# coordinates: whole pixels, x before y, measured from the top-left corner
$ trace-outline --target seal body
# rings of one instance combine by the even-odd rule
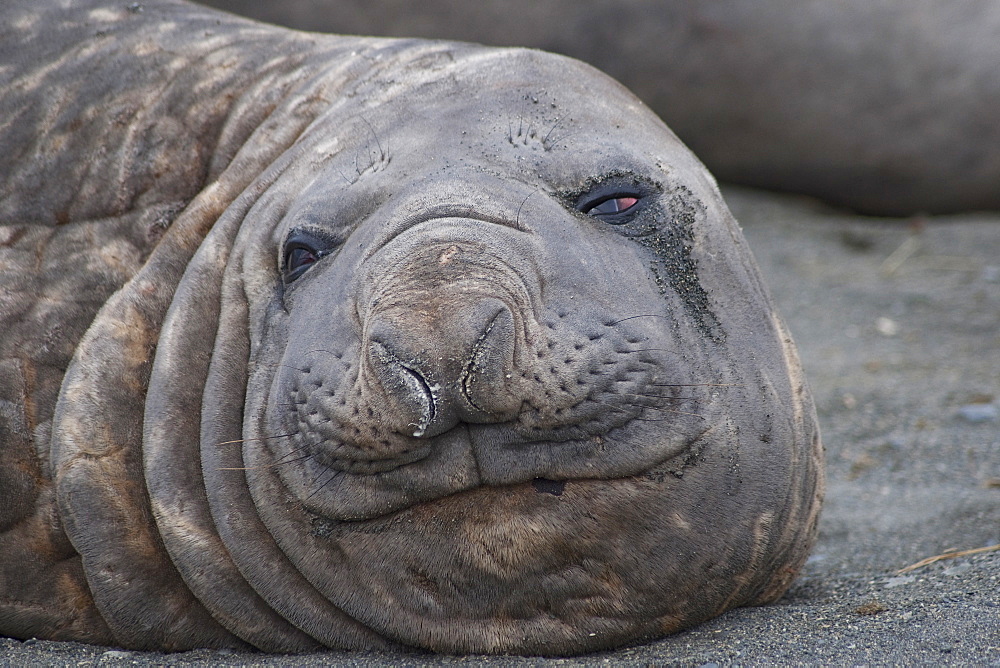
[[[446,652],[578,653],[659,637],[738,606],[771,602],[788,587],[813,543],[822,490],[821,450],[812,405],[793,347],[709,173],[654,115],[620,85],[581,63],[550,54],[439,42],[345,38],[297,33],[166,0],[132,7],[105,2],[9,3],[4,7],[2,145],[10,166],[0,196],[0,392],[0,633],[147,648],[254,647],[269,651],[410,646]]]
[[[620,80],[654,108],[720,179],[761,187],[805,193],[864,212],[895,215],[1000,208],[1000,158],[993,149],[1000,141],[994,110],[1000,105],[1000,74],[994,64],[1000,60],[1000,7],[989,0],[942,3],[931,0],[846,0],[835,4],[818,0],[721,0],[709,3],[653,0],[515,0],[469,3],[458,0],[432,0],[417,4],[396,0],[341,0],[334,5],[316,0],[262,3],[245,0],[209,0],[209,4],[300,27],[349,33],[433,37],[543,48],[585,60]]]

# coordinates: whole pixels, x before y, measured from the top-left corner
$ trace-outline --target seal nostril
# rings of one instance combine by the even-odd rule
[[[504,304],[490,299],[498,307],[473,346],[461,377],[460,388],[465,401],[482,415],[476,416],[476,421],[480,421],[484,415],[502,415],[506,407],[498,399],[500,390],[505,386],[513,371],[514,319],[510,309]],[[466,419],[473,417],[466,414]]]
[[[423,436],[435,417],[436,409],[433,390],[419,373],[407,367],[399,365],[400,372],[406,379],[407,383],[413,390],[413,395],[418,395],[424,400],[420,418],[414,429],[412,436],[417,437]]]
[[[557,496],[562,496],[565,486],[565,481],[541,478],[537,478],[532,481],[532,485],[538,493],[545,493]]]
[[[429,425],[433,422],[436,412],[434,390],[419,372],[406,365],[383,344],[373,340],[370,345],[370,355],[375,364],[375,371],[380,383],[391,395],[401,399],[404,405],[411,410],[412,421],[407,425],[413,428],[411,435],[415,437],[424,436]]]

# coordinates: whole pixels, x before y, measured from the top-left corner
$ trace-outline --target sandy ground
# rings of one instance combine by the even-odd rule
[[[762,608],[740,609],[688,631],[651,644],[579,658],[546,661],[513,657],[437,657],[425,655],[325,653],[292,657],[200,651],[168,655],[59,643],[0,639],[0,665],[210,665],[231,666],[408,665],[676,665],[681,666],[805,664],[842,665],[1000,665],[1000,549],[940,560],[901,574],[900,569],[951,550],[968,551],[1000,545],[1000,213],[905,220],[860,218],[803,199],[728,187],[726,197],[743,227],[782,313],[798,343],[816,399],[828,460],[828,488],[819,543],[803,574],[781,601]]]

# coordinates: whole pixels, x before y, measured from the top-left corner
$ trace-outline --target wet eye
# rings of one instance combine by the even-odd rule
[[[337,246],[333,241],[309,232],[301,231],[294,231],[285,242],[282,266],[283,275],[286,283],[290,283],[296,280],[314,264],[331,252]]]
[[[308,266],[314,263],[319,259],[317,253],[311,249],[300,246],[288,250],[286,255],[285,264],[286,274],[290,280],[296,278],[299,274],[303,273]]]
[[[583,212],[589,215],[605,216],[623,213],[633,208],[639,201],[639,197],[632,195],[617,195],[600,200],[586,208]]]
[[[571,202],[576,211],[609,225],[625,225],[647,215],[650,211],[649,206],[662,191],[662,187],[656,183],[635,175],[619,175],[611,174],[601,182],[591,182],[585,190],[577,193]]]

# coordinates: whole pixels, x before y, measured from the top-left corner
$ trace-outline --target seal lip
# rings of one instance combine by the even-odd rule
[[[611,484],[666,474],[679,479],[701,460],[703,452],[708,445],[703,439],[715,430],[715,425],[708,425],[685,441],[683,447],[637,471],[612,473],[594,476],[575,474],[563,476],[551,471],[530,470],[521,478],[510,480],[492,480],[480,478],[476,484],[433,497],[420,499],[381,514],[351,517],[318,515],[330,521],[355,525],[367,522],[392,521],[396,516],[424,507],[431,507],[437,503],[488,488],[498,489],[532,487],[537,492],[560,497],[567,485],[573,483],[603,481]],[[338,468],[341,473],[354,477],[363,477],[375,476],[418,464],[421,460],[399,462],[399,458],[378,460],[379,466],[372,468],[353,466]],[[522,440],[523,445],[543,443],[547,441]],[[554,445],[568,445],[574,441],[549,441]],[[465,426],[467,438],[471,438],[469,425]],[[614,430],[623,429],[625,425]]]
[[[661,474],[680,480],[691,467],[696,466],[706,445],[702,440],[716,428],[712,424],[691,437],[681,450],[638,471],[632,473],[591,476],[580,475],[560,476],[551,472],[535,472],[522,479],[496,482],[490,482],[480,479],[477,484],[434,497],[417,500],[379,515],[352,517],[343,516],[333,517],[311,511],[323,521],[333,522],[340,526],[362,527],[367,523],[390,523],[407,513],[424,508],[431,508],[438,503],[478,492],[485,489],[533,489],[538,495],[561,497],[569,484],[603,482],[611,484],[626,483],[651,476],[656,478]],[[362,472],[346,470],[342,472],[352,476],[378,475],[384,471]],[[401,468],[417,462],[406,462],[395,468]],[[669,467],[669,462],[677,462],[677,466]]]

